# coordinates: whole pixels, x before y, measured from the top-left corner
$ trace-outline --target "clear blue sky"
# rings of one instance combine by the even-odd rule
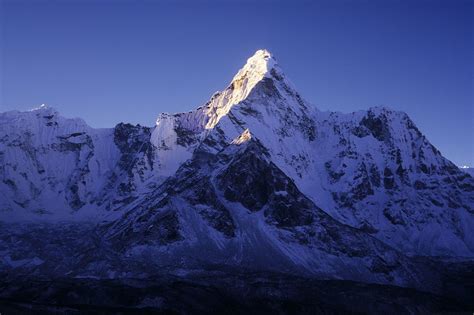
[[[256,49],[265,48],[270,50],[304,97],[321,109],[348,112],[377,105],[387,105],[395,109],[406,111],[434,145],[456,164],[474,165],[473,35],[474,1],[446,0],[397,1],[393,0],[311,1],[116,1],[82,1],[0,0],[1,54],[1,78],[0,111],[15,109],[24,110],[45,103],[56,108],[66,117],[82,117],[93,127],[110,127],[121,121],[152,125],[160,112],[188,111],[206,102],[213,92],[224,88],[236,72]]]

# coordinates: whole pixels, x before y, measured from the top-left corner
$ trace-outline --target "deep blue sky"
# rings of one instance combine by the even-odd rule
[[[47,1],[1,0],[1,78],[0,111],[15,109],[24,110],[45,103],[56,108],[66,117],[82,117],[93,127],[110,127],[122,121],[152,125],[160,112],[188,111],[206,102],[212,93],[224,88],[250,55],[260,47],[270,50],[304,97],[321,109],[348,112],[377,105],[385,105],[407,112],[436,147],[458,165],[467,164],[474,165],[473,29],[474,1],[445,0],[395,1],[277,1],[113,1]]]

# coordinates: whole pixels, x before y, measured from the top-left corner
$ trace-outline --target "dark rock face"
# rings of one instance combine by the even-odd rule
[[[373,163],[370,167],[370,181],[374,187],[380,187],[381,183],[380,173],[378,167],[374,164]]]
[[[366,129],[364,126],[358,126],[354,128],[353,127],[352,132],[353,134],[358,137],[361,138],[368,136],[370,133],[370,132],[367,127]]]
[[[385,189],[393,189],[395,186],[395,182],[392,171],[388,168],[386,167],[384,170],[384,185]]]
[[[334,192],[333,195],[334,200],[342,207],[353,208],[356,202],[363,200],[372,195],[374,195],[374,191],[372,186],[376,186],[380,185],[380,178],[376,166],[372,165],[369,172],[365,162],[359,162],[357,170],[353,174],[351,182],[351,187],[349,191]],[[327,162],[325,166],[332,179],[333,183],[337,182],[345,175],[344,171],[340,171],[340,173],[335,173],[330,167],[331,163]]]
[[[224,234],[225,236],[230,238],[235,236],[235,226],[231,217],[227,209],[221,205],[217,207],[210,207],[202,208],[198,209],[199,214],[215,229],[220,232]]]
[[[186,147],[195,143],[196,143],[197,139],[196,140],[196,135],[194,132],[183,127],[178,125],[179,126],[175,126],[174,131],[176,132],[177,136],[177,144],[181,146]]]
[[[301,119],[298,126],[301,131],[306,137],[310,142],[314,141],[316,138],[317,133],[314,120],[305,115]]]
[[[120,123],[113,130],[114,143],[120,151],[120,154],[116,166],[108,177],[105,193],[99,197],[95,202],[104,206],[108,210],[127,205],[136,198],[138,193],[137,189],[150,175],[154,170],[154,166],[156,162],[154,158],[156,149],[150,141],[151,133],[151,128],[135,125]]]
[[[374,194],[367,169],[366,165],[363,161],[359,166],[359,167],[354,177],[354,181],[355,185],[351,191],[352,193],[352,198],[359,200],[363,200],[368,196]]]
[[[85,191],[87,189],[85,183],[85,177],[90,173],[89,162],[93,156],[95,148],[91,136],[83,132],[75,132],[64,136],[58,136],[60,143],[54,143],[51,147],[55,150],[65,154],[70,153],[74,153],[76,162],[76,169],[69,180],[65,193],[66,195],[66,199],[73,210],[78,210],[86,204],[86,201],[81,199],[81,191]]]
[[[224,193],[226,198],[231,201],[237,201],[241,203],[247,208],[252,211],[259,211],[268,202],[270,195],[275,188],[283,189],[285,187],[274,187],[270,181],[273,176],[266,162],[256,155],[261,152],[250,152],[234,160],[226,171],[220,177],[219,187],[224,187]],[[277,185],[282,183],[274,183]]]
[[[182,193],[190,204],[193,205],[198,212],[212,227],[226,236],[231,237],[235,236],[235,225],[229,211],[222,203],[219,199],[209,177],[205,176],[199,176],[202,174],[196,173],[190,173],[185,170],[183,175],[185,176],[186,180],[182,181],[171,181],[172,186],[167,190],[169,194],[174,195]]]
[[[387,117],[383,115],[377,116],[370,110],[367,115],[361,120],[360,125],[366,127],[372,135],[375,138],[380,141],[385,141],[390,139],[391,137],[388,127]],[[357,132],[360,134],[364,134],[364,132]]]
[[[290,184],[291,188],[288,189],[287,194],[274,194],[265,208],[265,216],[275,221],[278,227],[285,228],[310,225],[313,221],[313,216],[312,211],[314,206],[307,198],[303,196],[297,191],[295,186],[291,183]]]
[[[305,225],[312,223],[311,209],[315,206],[305,197],[300,193],[293,182],[271,162],[266,161],[266,156],[265,149],[257,142],[253,142],[247,146],[243,153],[233,159],[226,170],[218,177],[218,183],[219,187],[224,187],[224,195],[228,200],[240,203],[248,209],[252,211],[259,211],[264,209],[265,216],[274,221],[281,227],[287,227]]]
[[[272,79],[268,78],[263,78],[258,84],[257,82],[257,86],[258,87],[254,88],[260,92],[262,92],[268,96],[280,98],[281,96],[280,92],[278,90],[275,85],[275,83]]]
[[[406,223],[404,219],[403,218],[402,214],[398,211],[394,209],[389,207],[390,208],[385,208],[383,212],[384,215],[392,224],[397,225],[405,225]]]
[[[156,242],[156,241],[160,244],[168,244],[180,240],[181,236],[179,232],[179,221],[177,216],[175,212],[170,211],[160,214],[159,218],[155,218],[157,221],[151,220],[147,221],[148,227],[140,237],[137,243],[139,244],[143,244],[147,242]],[[148,209],[148,211],[154,211],[154,209]],[[129,234],[124,237],[129,238]]]
[[[128,124],[120,123],[115,127],[114,134],[114,141],[122,154],[119,163],[120,167],[132,177],[132,168],[138,163],[141,168],[152,167],[153,151],[153,147],[150,141],[151,132],[149,127],[142,127],[139,125],[135,126]],[[144,165],[141,159],[137,158],[138,153],[146,158],[148,165]]]

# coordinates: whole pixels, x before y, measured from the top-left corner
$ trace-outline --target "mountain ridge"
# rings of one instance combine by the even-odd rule
[[[141,275],[164,266],[188,269],[215,264],[287,272],[307,272],[313,275],[429,289],[440,285],[431,261],[439,256],[451,259],[474,258],[474,179],[460,170],[433,146],[405,113],[378,106],[348,114],[318,111],[301,97],[268,51],[260,50],[246,64],[223,91],[213,95],[208,103],[191,112],[159,115],[155,127],[119,123],[115,128],[93,129],[81,119],[64,119],[53,109],[45,107],[33,111],[0,113],[0,195],[0,222],[18,225],[23,236],[11,237],[12,229],[5,230],[0,239],[0,251],[5,254],[0,263],[6,270],[59,275],[68,272],[77,276]],[[82,241],[72,228],[67,242],[84,250],[81,261],[52,257],[52,252],[42,248],[52,236],[42,228],[26,228],[26,224],[55,224],[69,221],[89,236]],[[12,241],[16,238],[41,239],[44,232],[46,241],[37,251],[29,240],[19,247]],[[97,248],[98,253],[91,253],[90,248]]]

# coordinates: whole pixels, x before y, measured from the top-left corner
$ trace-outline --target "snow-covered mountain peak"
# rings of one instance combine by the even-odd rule
[[[207,105],[203,108],[203,112],[207,117],[204,129],[213,129],[222,117],[227,115],[231,109],[235,105],[241,104],[249,98],[260,97],[267,98],[268,96],[277,97],[284,95],[291,95],[291,97],[299,96],[293,86],[287,79],[277,62],[270,52],[266,50],[258,50],[253,56],[249,58],[244,66],[240,69],[226,89],[219,93],[215,93]]]
[[[235,76],[232,81],[240,81],[246,78],[251,82],[255,83],[259,81],[264,77],[269,75],[270,71],[278,66],[276,60],[269,51],[265,50],[258,50],[253,56],[248,59],[245,65]]]
[[[276,97],[295,98],[290,104],[303,104],[304,102],[291,84],[287,79],[276,60],[269,51],[263,49],[257,51],[253,56],[248,59],[246,63],[233,78],[229,85],[222,91],[214,93],[207,104],[191,112],[170,115],[166,114],[160,115],[157,119],[157,129],[174,134],[169,130],[177,128],[185,132],[196,134],[213,129],[223,117],[227,115],[232,108],[236,105],[242,104],[250,98],[261,98]],[[161,143],[163,132],[155,133],[153,144]]]
[[[38,107],[31,109],[34,110],[38,110],[45,109],[49,107],[48,105],[43,103],[44,104],[42,104]]]
[[[54,108],[46,104],[42,104],[37,107],[35,107],[29,110],[31,112],[53,112],[57,113],[57,110]]]

